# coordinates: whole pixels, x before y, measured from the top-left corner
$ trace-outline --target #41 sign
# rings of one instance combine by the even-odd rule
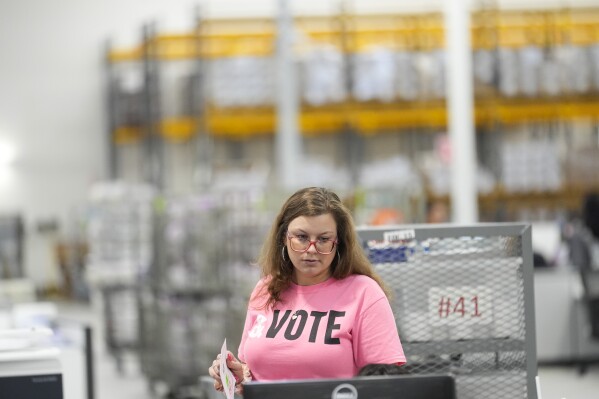
[[[429,289],[428,296],[429,321],[432,326],[465,326],[492,324],[493,319],[493,313],[492,292],[488,287],[482,286],[473,287],[467,286],[460,287],[433,287]]]

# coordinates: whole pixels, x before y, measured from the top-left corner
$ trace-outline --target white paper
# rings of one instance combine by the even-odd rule
[[[221,349],[220,375],[222,383],[224,388],[224,392],[227,398],[228,399],[233,399],[234,395],[236,382],[235,377],[232,373],[227,366],[226,362],[228,353],[225,339]]]

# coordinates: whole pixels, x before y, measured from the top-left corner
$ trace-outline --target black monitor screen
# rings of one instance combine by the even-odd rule
[[[251,382],[244,384],[244,399],[395,399],[456,399],[454,378],[446,375],[390,375],[388,376],[378,376],[358,377],[350,379],[331,379],[297,380],[274,382]]]

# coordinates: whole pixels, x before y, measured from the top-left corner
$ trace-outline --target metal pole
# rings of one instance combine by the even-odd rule
[[[90,326],[85,326],[85,359],[86,363],[87,397],[89,399],[95,399],[94,369],[93,342],[92,330]]]
[[[445,0],[444,9],[447,50],[447,95],[449,118],[449,134],[452,152],[451,161],[451,184],[452,222],[462,224],[470,224],[478,221],[478,208],[476,182],[476,157],[473,118],[473,98],[472,65],[470,39],[470,18],[467,0]]]
[[[357,188],[359,181],[359,177],[360,167],[363,161],[364,144],[362,139],[348,121],[348,117],[352,111],[346,104],[345,115],[345,121],[341,137],[345,148],[345,158],[346,158],[352,186]],[[351,35],[349,23],[350,23],[349,13],[347,1],[340,2],[339,30],[341,33],[341,47],[344,60],[343,60],[345,79],[345,88],[348,95],[351,96],[353,86],[354,86],[353,72],[354,66],[351,59],[350,42],[354,39]]]
[[[214,143],[209,131],[207,122],[208,112],[206,105],[208,96],[208,90],[206,82],[209,80],[208,71],[206,60],[202,58],[203,40],[203,22],[202,9],[198,6],[195,11],[196,15],[195,19],[196,49],[197,54],[196,63],[196,73],[197,79],[193,81],[194,87],[192,92],[191,105],[191,114],[195,117],[198,122],[195,140],[196,145],[195,156],[196,154],[193,176],[193,186],[200,191],[205,191],[209,187],[212,180],[213,159]]]
[[[118,177],[118,170],[117,149],[114,134],[118,124],[117,117],[117,113],[118,87],[115,81],[114,77],[112,61],[108,58],[112,47],[110,41],[107,41],[105,48],[105,52],[106,56],[105,61],[105,73],[106,107],[108,124],[107,141],[108,178],[115,181]]]
[[[163,159],[164,155],[164,151],[158,125],[161,119],[160,110],[160,95],[158,61],[156,58],[156,44],[154,40],[156,33],[155,23],[143,25],[143,31],[144,55],[143,61],[144,73],[144,98],[145,112],[144,163],[145,181],[153,185],[159,190],[163,190],[164,178],[164,163]]]
[[[522,230],[521,236],[522,242],[523,276],[525,321],[526,364],[527,374],[530,378],[527,378],[527,384],[528,398],[533,399],[538,399],[541,395],[537,391],[536,378],[538,374],[536,339],[535,312],[534,297],[534,269],[532,247],[532,226],[526,225]]]
[[[297,72],[294,64],[293,51],[293,20],[288,0],[279,0],[278,6],[277,35],[276,51],[277,89],[276,109],[277,113],[276,150],[276,160],[279,182],[283,188],[292,188],[297,180],[297,171],[302,152],[302,144],[298,126]]]

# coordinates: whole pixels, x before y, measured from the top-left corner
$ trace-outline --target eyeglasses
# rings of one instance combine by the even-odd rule
[[[303,235],[296,236],[291,234],[287,233],[287,237],[290,242],[290,247],[293,251],[301,253],[305,253],[309,250],[310,246],[314,245],[316,252],[323,255],[327,255],[333,252],[336,244],[338,243],[337,239],[325,238],[320,238],[313,241],[309,240],[307,236]]]

